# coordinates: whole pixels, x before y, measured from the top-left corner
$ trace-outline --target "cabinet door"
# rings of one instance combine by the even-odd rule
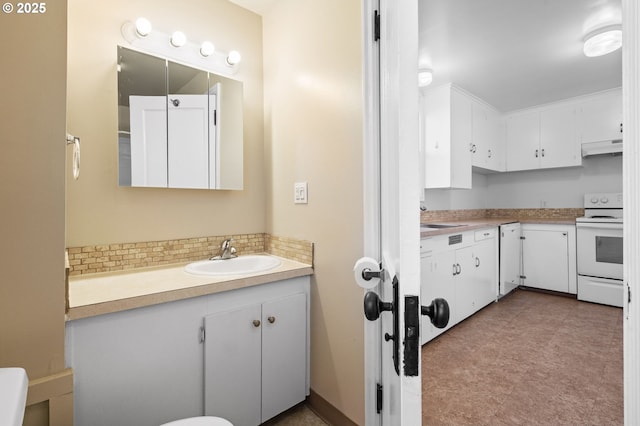
[[[455,312],[457,307],[457,303],[455,299],[454,274],[455,255],[453,249],[443,252],[421,257],[421,304],[428,305],[436,298],[444,298],[448,302],[450,309],[450,319],[447,327],[443,329],[439,329],[433,326],[428,317],[422,315],[421,322],[421,343],[423,344],[438,336],[457,322]]]
[[[524,285],[532,287],[562,292],[569,292],[569,249],[567,232],[561,231],[523,229],[523,265]]]
[[[504,171],[504,147],[503,138],[501,134],[501,119],[499,113],[478,101],[473,101],[472,108],[472,165],[478,167],[485,169],[499,171]]]
[[[490,238],[478,242],[473,246],[474,268],[473,274],[475,278],[473,286],[474,299],[473,304],[474,312],[496,300],[497,294],[498,271],[497,270],[497,246],[495,238]]]
[[[457,270],[457,274],[455,280],[456,322],[459,322],[473,314],[476,310],[476,302],[477,293],[476,288],[477,280],[475,267],[476,259],[472,246],[456,250],[455,255],[455,262]]]
[[[470,189],[472,185],[472,155],[471,151],[472,143],[472,106],[470,97],[452,88],[451,95],[451,187],[456,188],[465,188]]]
[[[539,147],[540,135],[540,116],[539,112],[530,112],[507,117],[506,122],[506,146],[507,152],[506,171],[512,171],[534,169],[538,168],[540,155]]]
[[[262,423],[261,412],[261,336],[264,325],[262,319],[261,305],[255,304],[206,316],[204,320],[206,333],[205,348],[205,415],[219,416],[227,419],[235,425],[253,426]]]
[[[297,294],[291,296],[264,303],[262,309],[262,417],[260,421],[264,422],[304,400],[306,396],[306,294]],[[233,423],[239,425],[244,423]]]
[[[504,225],[500,227],[500,262],[499,293],[503,295],[507,294],[518,286],[520,282],[521,244],[520,236],[521,234],[521,227],[519,223]]]
[[[602,95],[586,101],[581,104],[579,108],[579,117],[580,139],[582,143],[589,142],[612,140],[622,139],[622,94],[620,89],[604,93]]]
[[[555,106],[540,112],[540,148],[539,152],[541,168],[551,168],[558,167],[577,166],[581,164],[581,152],[577,137],[576,128],[576,108],[573,104],[568,106]]]

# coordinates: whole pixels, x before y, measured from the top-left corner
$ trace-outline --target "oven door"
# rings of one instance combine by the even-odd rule
[[[589,223],[579,222],[577,225],[577,263],[578,274],[588,276],[623,280],[623,225],[620,223]]]

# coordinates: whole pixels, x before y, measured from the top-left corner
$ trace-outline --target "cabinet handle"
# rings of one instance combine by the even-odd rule
[[[623,123],[620,123],[620,133],[623,133]]]
[[[537,148],[535,151],[535,157],[538,158],[539,156],[539,151]]]
[[[461,268],[460,264],[456,264],[456,275],[459,275],[461,272]]]
[[[273,324],[276,320],[277,319],[273,316],[270,316],[267,318],[269,323]]]
[[[490,148],[488,151],[488,158],[491,158],[492,156],[492,152]]]
[[[541,152],[542,157],[546,156],[545,155],[545,149],[542,149]]]
[[[258,328],[261,324],[260,320],[253,320],[252,322],[253,326],[257,328],[257,326]]]
[[[457,275],[456,266],[456,264],[451,265],[453,266],[453,276]]]
[[[480,266],[480,260],[477,256],[475,259],[475,266],[478,267]]]

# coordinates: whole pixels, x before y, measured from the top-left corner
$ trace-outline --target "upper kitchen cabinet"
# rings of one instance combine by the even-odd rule
[[[450,84],[430,88],[425,91],[421,99],[423,128],[422,132],[425,156],[424,162],[425,188],[459,188],[470,189],[472,184],[471,170],[472,148],[472,105],[471,98],[465,93]]]
[[[578,109],[578,115],[579,135],[581,143],[620,140],[623,138],[622,107],[622,90],[620,88],[596,94],[585,99],[580,105]]]
[[[480,171],[505,171],[504,127],[504,121],[501,114],[496,110],[487,104],[477,99],[472,99],[472,166]]]
[[[506,171],[513,171],[577,166],[581,165],[581,153],[576,128],[576,106],[572,104],[559,103],[506,115],[506,148],[507,152]]]

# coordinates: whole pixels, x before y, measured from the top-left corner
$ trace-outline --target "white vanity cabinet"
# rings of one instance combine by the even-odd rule
[[[205,414],[223,417],[238,425],[258,425],[304,400],[307,394],[306,358],[307,348],[307,297],[304,292],[267,301],[226,310],[205,317]]]
[[[205,395],[209,406],[216,391],[234,392],[244,384],[233,411],[225,410],[223,417],[245,419],[244,412],[259,412],[249,420],[241,420],[233,424],[257,425],[267,416],[272,416],[302,401],[309,392],[309,276],[295,278],[109,314],[69,321],[66,326],[66,357],[68,366],[74,370],[74,423],[78,425],[106,426],[119,425],[155,426],[175,419],[205,415]],[[231,382],[211,383],[210,377],[233,377]],[[241,315],[248,315],[252,320],[242,326]],[[255,317],[261,321],[261,327],[254,327],[252,322]],[[224,333],[216,333],[216,329],[224,328]],[[261,390],[266,384],[268,392]]]
[[[577,294],[576,255],[576,241],[575,226],[567,225],[537,224],[522,224],[522,272],[523,278],[521,283],[525,286],[573,294]]]
[[[421,240],[421,303],[428,306],[434,298],[445,298],[450,306],[450,318],[448,326],[444,329],[435,328],[427,317],[422,317],[421,344],[426,343],[496,299],[498,258],[498,250],[495,227],[480,230],[437,236]]]

